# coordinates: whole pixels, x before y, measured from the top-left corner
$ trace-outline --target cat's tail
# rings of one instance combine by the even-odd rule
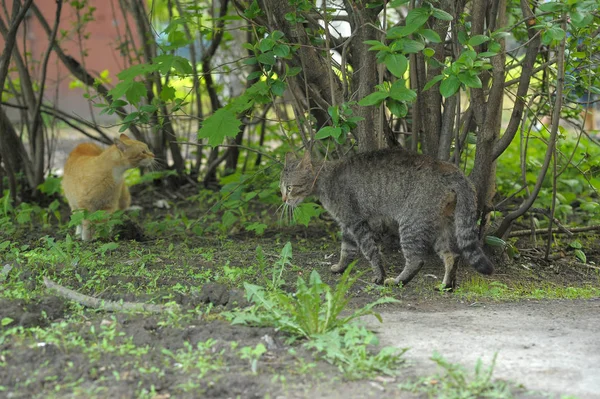
[[[476,196],[474,188],[468,179],[462,175],[453,184],[457,196],[456,200],[455,217],[455,230],[458,247],[464,259],[477,271],[482,274],[489,275],[494,272],[494,266],[483,251],[479,239],[477,224],[477,213]]]

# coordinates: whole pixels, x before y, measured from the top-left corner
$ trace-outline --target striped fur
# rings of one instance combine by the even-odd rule
[[[425,263],[427,254],[434,250],[443,261],[446,269],[443,284],[448,288],[454,288],[456,281],[457,258],[461,256],[481,274],[493,274],[493,266],[482,250],[477,234],[476,198],[473,186],[460,170],[452,164],[429,157],[395,149],[388,149],[358,154],[350,158],[333,162],[312,162],[308,153],[300,160],[288,154],[280,182],[283,201],[293,207],[310,195],[317,195],[325,208],[336,220],[342,229],[342,245],[339,263],[330,268],[333,272],[340,273],[355,259],[359,251],[369,260],[374,273],[373,282],[391,284],[408,283],[418,272]],[[376,240],[381,237],[375,227],[383,222],[387,225],[393,224],[398,228],[400,243],[407,263],[398,277],[385,280],[385,271]]]

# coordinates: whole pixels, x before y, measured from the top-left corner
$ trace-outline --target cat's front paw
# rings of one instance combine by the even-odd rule
[[[342,273],[345,271],[346,267],[346,266],[343,265],[338,263],[330,267],[330,271],[333,273]]]
[[[371,280],[371,282],[378,285],[382,285],[386,279],[385,280],[385,275],[374,275]]]
[[[386,286],[397,286],[399,284],[396,280],[395,278],[390,278],[392,277],[385,279],[384,284]]]

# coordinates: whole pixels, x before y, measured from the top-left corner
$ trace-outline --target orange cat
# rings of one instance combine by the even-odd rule
[[[64,193],[72,211],[84,209],[90,212],[101,210],[112,212],[118,209],[122,210],[128,208],[131,200],[129,191],[124,180],[124,174],[126,170],[140,166],[147,167],[153,165],[154,155],[145,143],[132,139],[121,133],[120,138],[116,138],[113,145],[104,150],[94,143],[86,143],[78,145],[70,154],[65,164],[62,185]],[[89,221],[84,220],[81,226],[77,226],[77,236],[81,231],[81,236],[84,241],[92,239],[92,231]]]

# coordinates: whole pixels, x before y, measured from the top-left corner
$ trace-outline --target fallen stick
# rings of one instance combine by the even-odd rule
[[[108,301],[85,295],[60,285],[54,282],[45,276],[43,279],[46,287],[57,292],[60,296],[78,303],[86,307],[116,312],[121,311],[141,311],[153,313],[161,313],[167,311],[172,311],[180,309],[177,304],[171,305],[160,305],[132,302],[126,302]]]
[[[548,228],[543,228],[542,229],[528,230],[519,230],[509,233],[508,237],[517,237],[530,235],[534,233],[537,234],[548,234]],[[593,226],[589,226],[574,228],[567,230],[571,233],[587,232],[589,231],[600,230],[600,225],[595,225]],[[551,234],[568,234],[566,231],[560,230],[553,230]]]
[[[574,262],[573,264],[581,267],[592,268],[590,269],[600,270],[600,267],[592,265],[585,263]]]

